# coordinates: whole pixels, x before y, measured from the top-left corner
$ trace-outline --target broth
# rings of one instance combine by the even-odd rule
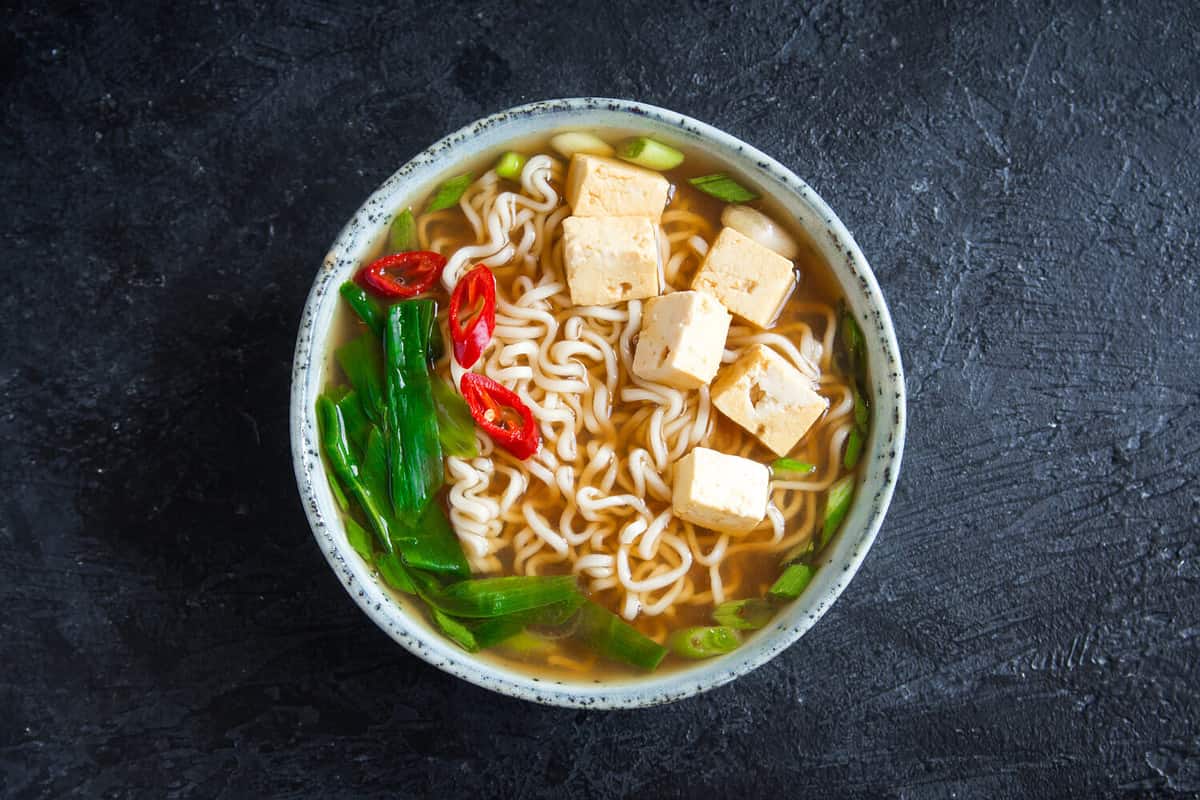
[[[715,601],[762,597],[781,574],[781,554],[818,535],[829,486],[847,473],[842,454],[853,419],[851,379],[840,369],[832,348],[843,293],[807,233],[764,198],[749,204],[771,216],[800,246],[794,260],[798,282],[770,330],[759,331],[735,316],[725,349],[739,351],[765,334],[776,351],[787,348],[777,336],[797,347],[819,341],[819,394],[829,399],[829,408],[787,456],[816,465],[815,473],[800,482],[820,490],[771,487],[771,499],[784,521],[782,542],[767,522],[746,535],[729,536],[671,519],[662,535],[686,543],[694,563],[665,593],[680,589],[659,613],[646,613],[666,595],[659,591],[635,592],[602,576],[604,569],[578,569],[597,536],[572,547],[567,558],[529,535],[530,509],[559,531],[565,503],[555,486],[530,474],[532,467],[495,448],[491,476],[524,473],[525,486],[497,517],[500,533],[485,539],[499,543],[494,551],[472,559],[473,576],[524,574],[581,574],[581,588],[596,602],[629,619],[629,594],[639,597],[631,625],[661,644],[673,629],[711,624]],[[662,225],[670,244],[664,274],[673,289],[687,289],[703,257],[688,242],[697,235],[709,246],[722,227],[721,214],[726,204],[690,186],[687,179],[719,171],[741,178],[696,148],[682,148],[687,158],[680,166],[663,172],[674,188]],[[589,449],[613,448],[615,463],[653,439],[655,404],[620,399],[621,391],[634,385],[613,326],[588,318],[578,326],[602,339],[611,338],[617,361],[616,391],[609,399],[610,431],[590,431],[586,424],[574,435],[573,480],[600,485],[603,469],[589,472]],[[542,631],[508,640],[481,654],[545,678],[616,680],[639,673],[630,666],[603,660],[574,638]],[[550,145],[548,137],[509,142],[505,150],[552,154],[560,163],[549,182],[559,194],[557,205],[540,218],[546,223],[535,260],[493,266],[500,314],[544,276],[562,276],[561,218],[570,212],[562,195],[566,166]],[[462,248],[481,244],[478,229],[458,206],[417,217],[420,247],[450,257]],[[777,457],[768,447],[711,406],[704,432],[694,443],[770,465]],[[630,568],[632,577],[643,583],[682,565],[682,555],[660,544],[653,556]],[[330,355],[337,345],[361,333],[366,327],[343,302],[332,326]],[[577,358],[586,374],[590,397],[614,381],[604,359]],[[465,533],[449,495],[462,484],[451,469],[447,487],[435,502],[446,505],[464,543],[478,542]],[[463,197],[469,206],[486,192],[515,191],[515,182],[483,186],[481,177]],[[652,518],[670,509],[672,503],[644,487],[639,496]],[[503,506],[512,479],[492,482],[479,496]],[[502,150],[461,166],[459,171],[486,176]],[[437,300],[439,326],[446,331],[448,293],[438,284],[430,294]],[[609,493],[637,494],[633,479],[621,472],[610,484]],[[347,380],[331,356],[325,367],[326,385],[334,386]],[[435,364],[435,373],[456,386],[449,354]],[[559,321],[559,336],[575,310],[568,305],[550,307]],[[690,662],[670,653],[658,669],[675,668]],[[602,138],[613,143],[629,132],[615,129],[601,131]],[[505,341],[494,341],[479,363],[494,357]],[[597,555],[614,544],[610,535],[602,536]],[[386,241],[363,264],[385,253]],[[700,560],[715,560],[717,574]],[[569,446],[543,441],[543,449]],[[671,475],[673,460],[658,471]],[[471,267],[489,259],[470,258]],[[556,457],[559,468],[569,460]],[[724,547],[724,557],[712,555]]]

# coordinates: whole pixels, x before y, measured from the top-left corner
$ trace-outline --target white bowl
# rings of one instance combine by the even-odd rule
[[[726,683],[758,667],[792,644],[817,622],[852,579],[871,546],[888,508],[899,471],[906,427],[905,396],[901,361],[888,308],[866,260],[842,222],[811,188],[781,164],[733,136],[678,113],[632,101],[597,98],[576,98],[532,103],[485,117],[438,141],[399,169],[369,198],[339,234],[322,265],[306,303],[295,351],[291,396],[291,440],[297,482],[316,541],[347,590],[366,614],[403,647],[436,667],[485,688],[535,702],[571,707],[622,708],[649,706],[681,699]],[[864,453],[865,473],[848,516],[808,589],[733,653],[683,668],[601,683],[538,678],[464,651],[427,625],[420,613],[382,588],[348,543],[319,455],[315,403],[326,379],[328,334],[339,299],[338,288],[383,239],[392,216],[467,163],[514,140],[569,128],[635,130],[706,151],[745,176],[807,230],[833,270],[866,337],[873,393],[871,434]]]

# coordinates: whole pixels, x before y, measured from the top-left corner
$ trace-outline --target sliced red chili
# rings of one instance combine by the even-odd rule
[[[359,272],[359,282],[384,297],[400,299],[411,298],[428,290],[439,278],[446,263],[446,257],[431,251],[411,251],[385,256],[371,263]]]
[[[455,359],[465,369],[474,365],[492,337],[495,326],[495,312],[496,300],[494,276],[488,267],[481,264],[472,269],[460,278],[452,293],[449,309],[449,325]]]
[[[516,457],[523,460],[534,454],[540,445],[540,436],[530,409],[515,393],[492,379],[477,373],[466,373],[461,380],[461,391],[474,420],[495,442]]]

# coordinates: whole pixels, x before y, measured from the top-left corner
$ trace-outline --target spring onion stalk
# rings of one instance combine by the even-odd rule
[[[481,647],[474,632],[468,625],[442,612],[436,608],[432,608],[431,612],[433,619],[443,634],[467,651],[473,653],[479,651]]]
[[[548,653],[556,646],[547,639],[527,631],[520,631],[502,641],[502,650],[521,656],[525,656]]]
[[[369,424],[363,440],[360,464],[360,479],[376,497],[385,498],[389,496],[387,448],[384,436],[376,426]],[[388,529],[394,542],[396,516],[389,513]]]
[[[373,425],[366,417],[356,392],[350,391],[335,403],[342,415],[349,441],[361,450],[365,444],[368,431]]]
[[[849,510],[855,487],[855,476],[851,474],[843,477],[832,485],[827,496],[820,545],[823,548],[837,531]]]
[[[414,214],[407,208],[394,218],[389,229],[389,250],[393,253],[407,252],[418,248],[419,242]]]
[[[472,182],[472,176],[469,172],[446,180],[436,191],[426,208],[426,214],[450,208],[458,204],[460,199]]]
[[[855,423],[859,430],[865,434],[868,430],[869,418],[869,405],[862,393],[857,386],[853,387],[854,403],[854,413]]]
[[[774,475],[787,474],[802,475],[812,473],[815,469],[815,465],[808,462],[787,458],[779,458],[770,465]]]
[[[369,294],[360,286],[352,281],[346,281],[339,287],[339,292],[359,317],[376,336],[381,336],[385,319],[386,313],[377,300]]]
[[[376,568],[382,580],[391,587],[406,594],[416,594],[416,589],[408,571],[404,567],[399,557],[394,554],[383,554],[375,559]]]
[[[349,508],[349,501],[336,478],[332,475],[328,476],[330,489],[339,508],[343,512],[348,512]]]
[[[796,259],[799,254],[799,247],[794,238],[765,214],[748,206],[733,204],[725,207],[720,215],[722,224],[735,230],[787,259]]]
[[[812,565],[796,563],[788,566],[774,584],[770,588],[768,593],[770,597],[779,600],[792,600],[799,596],[811,581],[816,569]]]
[[[410,571],[411,576],[421,597],[431,606],[451,616],[466,618],[493,618],[528,611],[568,600],[578,594],[577,581],[573,576],[514,576],[465,580],[442,587],[435,578],[419,571]]]
[[[812,537],[804,541],[799,543],[790,548],[780,560],[781,565],[788,565],[792,563],[806,559],[814,553],[815,549],[815,542]]]
[[[359,397],[362,408],[368,419],[377,424],[381,423],[383,418],[384,397],[383,360],[378,338],[368,332],[339,347],[335,352],[336,359]]]
[[[318,398],[316,407],[322,448],[335,476],[341,483],[346,494],[358,502],[384,550],[392,553],[393,547],[390,537],[390,522],[386,496],[379,496],[362,478],[362,466],[352,451],[346,432],[344,422],[336,404],[325,394]]]
[[[470,569],[459,541],[451,526],[444,510],[439,503],[430,502],[415,523],[410,524],[403,520],[397,521],[392,527],[392,541],[402,556],[405,564],[410,567],[461,579],[470,576]]]
[[[664,171],[672,169],[684,162],[684,154],[678,150],[648,137],[633,137],[623,141],[616,147],[616,154],[619,158],[646,168],[659,171]]]
[[[574,635],[600,655],[610,659],[624,662],[646,670],[656,669],[668,650],[639,632],[619,617],[589,600],[579,610]]]
[[[373,562],[373,553],[370,534],[352,518],[346,516],[344,519],[347,541],[360,557],[369,564]]]
[[[714,609],[713,616],[716,622],[729,628],[744,630],[757,630],[763,628],[769,623],[775,612],[774,606],[760,598],[750,598],[746,599],[727,601],[719,605]]]
[[[452,388],[450,384],[435,375],[432,379],[432,391],[437,414],[439,434],[444,453],[449,456],[464,458],[473,458],[479,455],[474,422],[468,406],[462,396]]]
[[[727,175],[720,173],[691,178],[688,182],[699,190],[724,202],[737,203],[743,203],[752,201],[758,198],[758,195],[743,187]]]
[[[508,151],[501,156],[494,169],[498,176],[504,179],[516,182],[520,181],[522,171],[527,161],[527,156],[513,151]]]
[[[581,131],[568,131],[556,135],[550,139],[550,145],[558,152],[567,158],[570,158],[577,153],[608,157],[612,157],[615,151],[612,146],[593,134]]]
[[[668,645],[673,652],[682,657],[692,659],[702,659],[730,653],[739,646],[740,640],[736,631],[729,627],[721,626],[691,627],[674,631],[668,638]]]
[[[863,436],[861,430],[857,427],[851,429],[846,441],[843,463],[846,470],[853,470],[857,464],[861,454],[863,443]]]
[[[444,482],[444,467],[426,355],[429,326],[424,322],[432,312],[421,307],[433,305],[429,300],[412,300],[395,304],[389,310],[384,340],[386,375],[385,432],[388,456],[390,496],[397,515],[403,516],[421,513]]]

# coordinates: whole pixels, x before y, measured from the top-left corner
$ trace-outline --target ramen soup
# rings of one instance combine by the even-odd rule
[[[342,288],[326,388],[317,405],[324,458],[350,543],[382,582],[456,644],[539,674],[597,679],[660,669],[731,652],[804,591],[850,504],[869,423],[867,373],[861,330],[842,305],[839,287],[807,236],[745,180],[703,154],[647,138],[565,131],[470,165],[393,218],[385,240]]]

